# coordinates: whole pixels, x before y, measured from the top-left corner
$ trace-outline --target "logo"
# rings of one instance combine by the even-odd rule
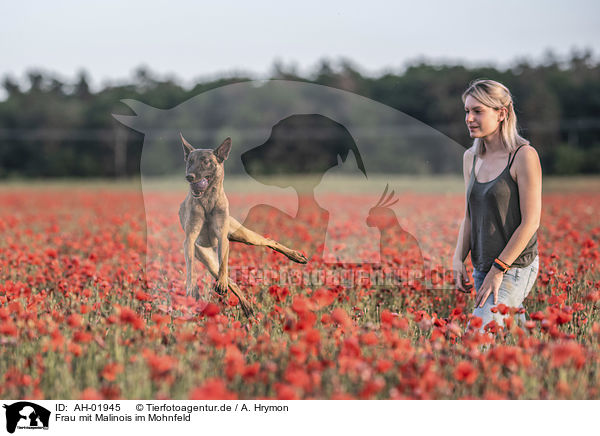
[[[43,407],[31,402],[22,401],[7,405],[2,406],[6,409],[6,428],[9,433],[14,433],[16,429],[48,429],[50,416],[51,412]]]
[[[159,109],[134,100],[122,100],[136,115],[112,115],[122,124],[144,135],[140,168],[147,227],[146,250],[146,273],[150,289],[172,286],[157,278],[182,269],[183,260],[172,255],[161,242],[174,236],[165,224],[165,210],[171,209],[173,218],[189,187],[184,179],[185,161],[181,157],[180,132],[198,148],[213,148],[229,136],[234,141],[225,168],[224,186],[232,216],[247,229],[260,234],[269,234],[296,250],[302,251],[320,268],[309,275],[294,266],[284,267],[267,262],[230,268],[232,274],[245,283],[286,286],[361,285],[395,290],[425,278],[426,289],[445,289],[452,266],[447,256],[454,248],[436,228],[433,204],[425,195],[419,202],[406,189],[415,186],[418,192],[423,192],[443,179],[437,177],[461,173],[464,147],[435,129],[396,109],[347,91],[303,82],[274,80],[241,82],[211,89],[168,109]],[[167,187],[178,179],[179,194],[169,197],[155,196],[156,189],[162,179]],[[206,269],[202,284],[209,290],[214,279]],[[268,217],[279,224],[273,229],[264,218]]]

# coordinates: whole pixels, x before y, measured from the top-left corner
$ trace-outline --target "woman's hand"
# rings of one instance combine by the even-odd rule
[[[492,292],[494,296],[494,305],[498,305],[498,292],[503,279],[503,274],[501,270],[492,266],[490,270],[487,274],[480,289],[475,302],[475,307],[483,307],[487,299]]]
[[[453,265],[454,277],[456,289],[460,290],[462,292],[466,293],[470,293],[473,287],[473,285],[470,280],[464,262],[458,260],[454,260]]]

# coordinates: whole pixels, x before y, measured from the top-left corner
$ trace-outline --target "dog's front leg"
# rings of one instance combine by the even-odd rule
[[[218,249],[219,269],[217,281],[215,287],[215,291],[223,296],[227,292],[228,286],[228,258],[229,250],[228,227],[227,215],[224,214],[214,221],[218,222],[218,226],[215,230],[217,234],[218,242]]]
[[[200,232],[196,229],[189,229],[186,233],[186,237],[184,241],[184,254],[186,266],[186,295],[189,296],[199,297],[197,282],[197,275],[194,266],[195,242],[198,237]]]

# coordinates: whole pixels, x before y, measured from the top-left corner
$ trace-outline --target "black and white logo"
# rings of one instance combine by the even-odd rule
[[[50,416],[51,412],[45,408],[34,403],[25,401],[21,401],[8,405],[2,405],[6,410],[6,429],[10,434],[14,433],[16,429],[26,429],[30,430],[35,429],[48,429]]]

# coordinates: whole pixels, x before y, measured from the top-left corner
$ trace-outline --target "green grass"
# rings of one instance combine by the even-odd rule
[[[339,176],[330,178],[327,183],[332,192],[349,193],[377,193],[381,191],[381,187],[388,183],[398,192],[439,193],[459,193],[464,192],[464,183],[462,178],[457,176],[404,176],[379,174],[370,176],[368,184],[356,177]],[[0,191],[36,188],[42,190],[82,189],[89,190],[140,190],[142,186],[141,180],[137,178],[123,179],[77,179],[24,179],[0,181]],[[543,193],[582,192],[600,192],[600,175],[590,176],[552,176],[543,178]],[[144,180],[143,189],[161,191],[181,191],[186,189],[186,184],[183,178],[175,177],[167,178],[148,178]],[[260,186],[255,184],[250,186],[246,183],[247,179],[243,177],[228,177],[226,186],[229,191],[243,193],[260,192]],[[293,181],[295,185],[310,189],[311,184],[302,177],[273,177],[271,183],[275,185],[288,184]]]

